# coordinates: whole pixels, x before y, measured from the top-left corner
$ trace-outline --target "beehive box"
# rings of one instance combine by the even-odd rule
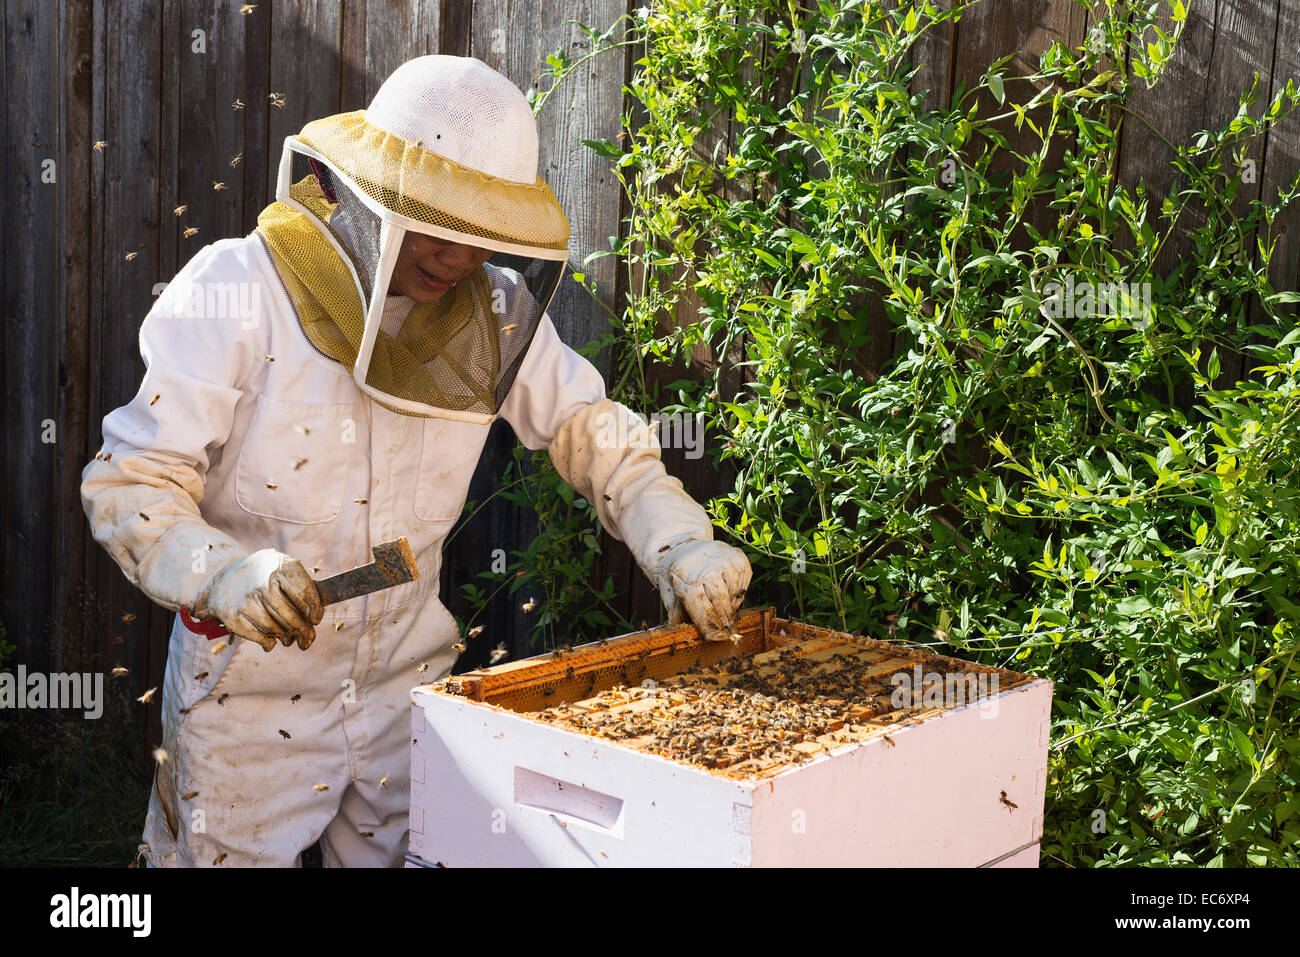
[[[410,841],[411,863],[449,866],[748,866],[777,865],[1038,866],[1052,685],[1043,679],[780,619],[769,609],[743,613],[736,642],[703,642],[692,625],[653,629],[470,673],[413,690]]]

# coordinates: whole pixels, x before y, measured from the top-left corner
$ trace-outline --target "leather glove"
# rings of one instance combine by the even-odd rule
[[[272,549],[263,549],[219,569],[204,586],[195,604],[196,618],[216,616],[231,634],[257,642],[269,653],[278,640],[287,647],[296,641],[301,649],[306,650],[315,639],[315,626],[323,618],[323,606],[315,584],[299,561]]]
[[[671,624],[682,624],[688,616],[707,640],[729,640],[735,630],[736,618],[752,576],[752,569],[748,558],[739,548],[717,541],[688,540],[670,548],[656,568],[655,578]]]

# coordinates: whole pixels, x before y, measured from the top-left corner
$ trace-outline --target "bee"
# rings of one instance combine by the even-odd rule
[[[205,671],[195,675],[194,680],[197,681],[201,681],[205,679],[209,676],[209,672]]]
[[[226,859],[228,855],[224,852],[219,855],[213,860],[213,866],[219,865]]]
[[[289,732],[283,729],[279,729],[278,733],[285,739],[288,740],[292,738]]]
[[[268,97],[271,104],[279,108],[283,108],[285,105],[284,93],[280,93],[272,92]]]
[[[219,696],[218,701],[218,705],[224,706],[225,702],[230,697],[229,693],[224,693]]]
[[[308,459],[304,457],[303,458],[299,458],[294,462],[293,469],[296,470],[300,469],[302,465],[306,464],[308,461]]]
[[[325,791],[329,789],[328,785],[323,783],[319,783],[313,786],[316,792],[321,792]]]
[[[178,708],[178,713],[182,715],[186,715],[191,712],[191,708],[186,707]]]
[[[150,405],[151,407],[156,404],[160,397],[160,394],[156,394],[151,400]]]
[[[125,623],[129,623],[135,620],[136,616],[134,613],[127,613],[121,616],[121,621]],[[109,453],[105,455],[106,460],[111,453]]]
[[[290,699],[291,703],[295,703],[301,700],[302,694],[295,694]]]
[[[276,483],[268,481],[265,485],[265,487],[271,490],[277,490],[278,486]]]
[[[240,163],[242,159],[242,152],[240,152],[231,159],[230,164],[233,167],[237,167]]]
[[[241,6],[239,13],[242,15],[248,15],[254,12],[256,8],[256,4],[245,4]]]
[[[198,796],[199,794],[198,790],[194,790],[186,793],[182,796],[182,800],[188,801]]]
[[[469,629],[467,634],[470,639],[478,637],[484,630],[484,625],[479,625]]]
[[[304,425],[297,425],[293,428],[302,435],[305,436],[310,433],[310,428]]]
[[[93,146],[93,150],[103,153],[105,148],[108,146],[107,141],[97,141]]]
[[[150,521],[150,517],[145,512],[139,512],[139,516],[146,521]]]
[[[222,640],[213,645],[211,650],[213,654],[218,654],[225,650],[228,644],[226,641]]]
[[[128,674],[128,669],[124,667],[120,666],[113,668],[111,673],[113,677],[122,677]]]
[[[151,701],[157,689],[156,687],[149,689],[137,699],[138,702],[147,704]]]
[[[131,261],[138,257],[138,252],[133,252],[125,253],[125,261]]]
[[[490,652],[489,661],[489,665],[494,665],[510,655],[503,642]]]
[[[276,361],[275,360],[274,356],[270,354],[264,354],[264,360],[270,362]]]
[[[179,217],[188,209],[188,204],[184,204],[174,208],[173,213],[174,216]]]
[[[369,499],[362,497],[354,499],[354,503],[359,504],[367,504]]]
[[[1000,803],[1008,807],[1009,810],[1018,808],[1018,805],[1008,799],[1006,790],[1002,790],[1000,793]]]
[[[225,183],[220,181],[214,181],[212,187],[214,191],[221,191],[226,189]]]
[[[168,752],[161,747],[159,747],[153,750],[152,755],[155,761],[159,764],[165,763],[169,758]]]
[[[374,838],[374,831],[363,831],[359,832],[361,836],[367,838]]]
[[[502,332],[503,334],[512,332],[516,328],[517,324],[512,323],[503,327]]]
[[[662,553],[668,551],[671,546],[669,545],[663,545],[657,552]]]
[[[108,462],[112,456],[112,452],[105,452],[103,456],[103,461]]]
[[[379,787],[386,788],[390,779],[386,776],[381,779],[379,783]]]
[[[428,662],[422,662],[417,667],[417,672],[421,674],[425,673],[428,668]]]
[[[338,631],[342,629],[344,623],[341,621],[337,621],[335,624],[335,630]]]
[[[534,599],[530,597],[521,607],[525,613],[531,613],[537,605]]]
[[[884,741],[891,747],[897,746],[890,736],[886,734],[882,736]]]
[[[184,230],[183,235],[184,238],[189,238],[197,234],[199,231],[198,227],[189,227]]]
[[[612,501],[612,497],[609,494],[605,493],[602,496],[605,501]]]
[[[457,652],[463,654],[466,650],[466,644],[459,642],[455,642],[452,646]]]

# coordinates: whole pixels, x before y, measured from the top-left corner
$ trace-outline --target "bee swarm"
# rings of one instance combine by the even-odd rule
[[[920,708],[895,708],[890,675],[914,663],[845,643],[827,649],[823,642],[798,642],[770,652],[740,655],[664,678],[653,688],[619,685],[571,705],[562,703],[531,714],[533,718],[612,740],[674,760],[734,774],[750,774],[809,758],[924,713]]]

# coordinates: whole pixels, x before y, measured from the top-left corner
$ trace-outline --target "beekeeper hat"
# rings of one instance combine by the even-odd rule
[[[348,365],[358,386],[391,409],[411,414],[489,422],[497,414],[560,279],[568,256],[569,223],[552,191],[538,175],[537,126],[527,99],[509,80],[477,59],[432,55],[406,62],[385,81],[366,110],[314,120],[284,142],[275,203],[259,217],[259,229],[275,257],[308,336],[322,351]],[[406,232],[416,232],[491,251],[490,259],[432,303],[417,303],[397,329],[383,318],[393,270]]]

